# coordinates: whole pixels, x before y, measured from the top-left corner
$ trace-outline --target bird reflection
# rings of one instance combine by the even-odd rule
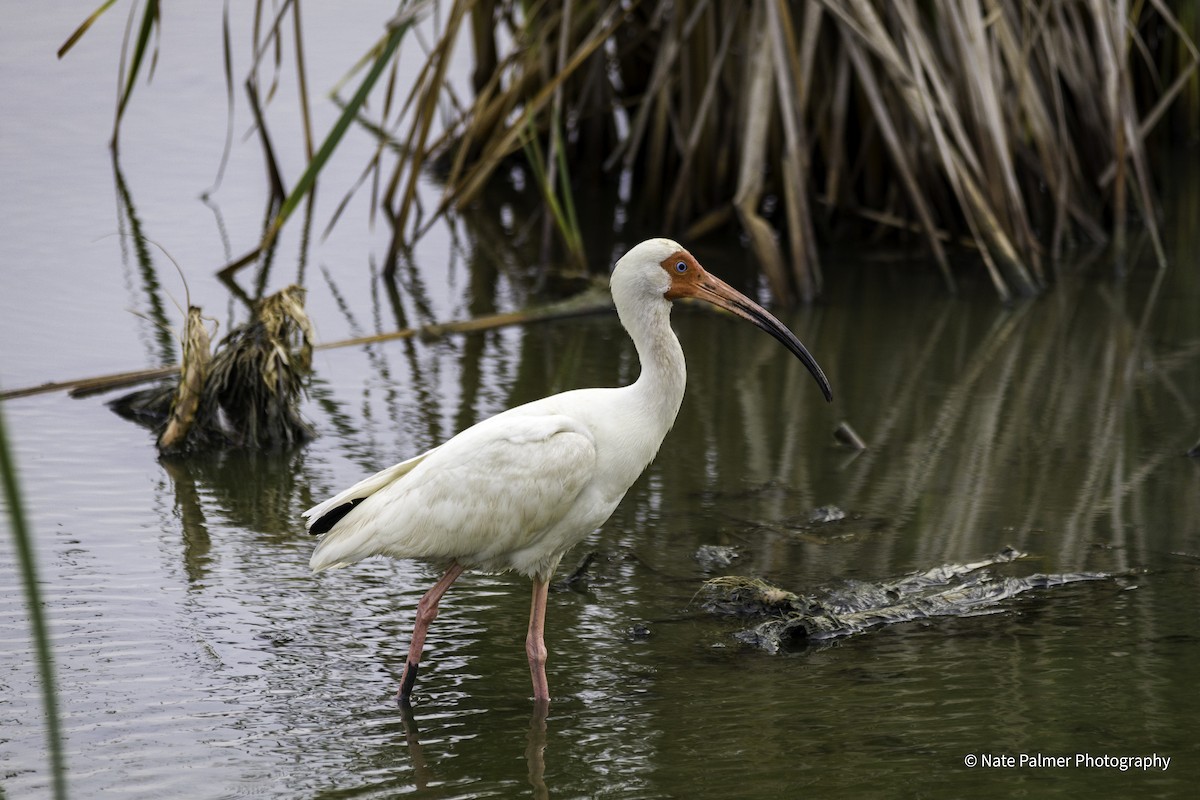
[[[530,719],[525,750],[528,780],[532,790],[531,796],[539,800],[550,797],[545,778],[545,754],[547,740],[549,703],[535,701]],[[425,791],[431,783],[436,783],[437,776],[433,775],[426,759],[420,740],[420,730],[411,705],[400,704],[401,721],[413,771],[413,782],[418,791]]]
[[[402,724],[405,736],[405,740],[410,756],[413,770],[414,782],[418,790],[425,790],[430,782],[430,771],[425,759],[422,747],[419,740],[419,730],[411,706],[401,704]]]
[[[529,782],[533,789],[532,796],[539,799],[550,797],[544,778],[545,772],[545,752],[547,741],[547,726],[548,702],[535,702],[530,722],[525,753],[527,764]]]

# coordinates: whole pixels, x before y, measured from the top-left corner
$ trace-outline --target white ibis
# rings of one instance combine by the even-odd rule
[[[513,570],[533,579],[533,594],[526,646],[536,703],[549,702],[544,631],[548,583],[563,555],[608,519],[632,484],[652,460],[680,410],[687,375],[682,349],[670,326],[671,301],[691,296],[722,307],[764,329],[798,357],[815,377],[827,401],[832,397],[828,379],[802,343],[768,311],[704,270],[694,257],[676,242],[659,238],[640,243],[618,261],[611,277],[611,290],[620,320],[632,338],[642,365],[640,377],[627,387],[572,390],[522,405],[475,424],[437,447],[375,474],[304,513],[310,533],[324,535],[310,558],[313,572],[342,567],[375,555],[449,562],[444,576],[420,599],[398,700],[407,705],[414,684],[428,626],[436,618],[440,599],[465,568],[494,572]]]

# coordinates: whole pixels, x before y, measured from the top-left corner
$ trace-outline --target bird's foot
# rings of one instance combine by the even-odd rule
[[[418,665],[408,660],[405,667],[400,688],[397,697],[397,702],[402,706],[407,707],[411,705],[410,697],[416,680],[418,669]]]

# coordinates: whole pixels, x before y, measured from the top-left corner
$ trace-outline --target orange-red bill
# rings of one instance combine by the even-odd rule
[[[664,297],[670,300],[691,297],[711,303],[755,324],[780,342],[802,362],[816,380],[826,400],[832,401],[832,391],[828,380],[813,356],[792,332],[767,310],[729,285],[704,270],[690,253],[682,251],[665,260],[660,264],[671,276],[671,285]]]

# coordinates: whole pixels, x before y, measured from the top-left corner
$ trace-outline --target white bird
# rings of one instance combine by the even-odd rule
[[[437,447],[379,472],[304,513],[310,534],[324,534],[309,561],[314,572],[345,566],[375,555],[449,562],[444,576],[420,599],[398,700],[408,704],[429,624],[437,617],[439,600],[464,570],[515,571],[533,579],[533,594],[526,646],[536,703],[549,702],[544,627],[548,583],[564,554],[607,520],[632,484],[653,459],[677,415],[685,389],[686,373],[683,351],[670,325],[671,300],[692,296],[722,307],[764,329],[797,356],[815,377],[827,401],[832,397],[827,378],[802,343],[768,311],[703,269],[694,257],[675,241],[659,238],[642,242],[617,261],[611,277],[611,291],[619,318],[634,342],[641,364],[640,378],[626,387],[570,390],[507,410],[472,426]]]

